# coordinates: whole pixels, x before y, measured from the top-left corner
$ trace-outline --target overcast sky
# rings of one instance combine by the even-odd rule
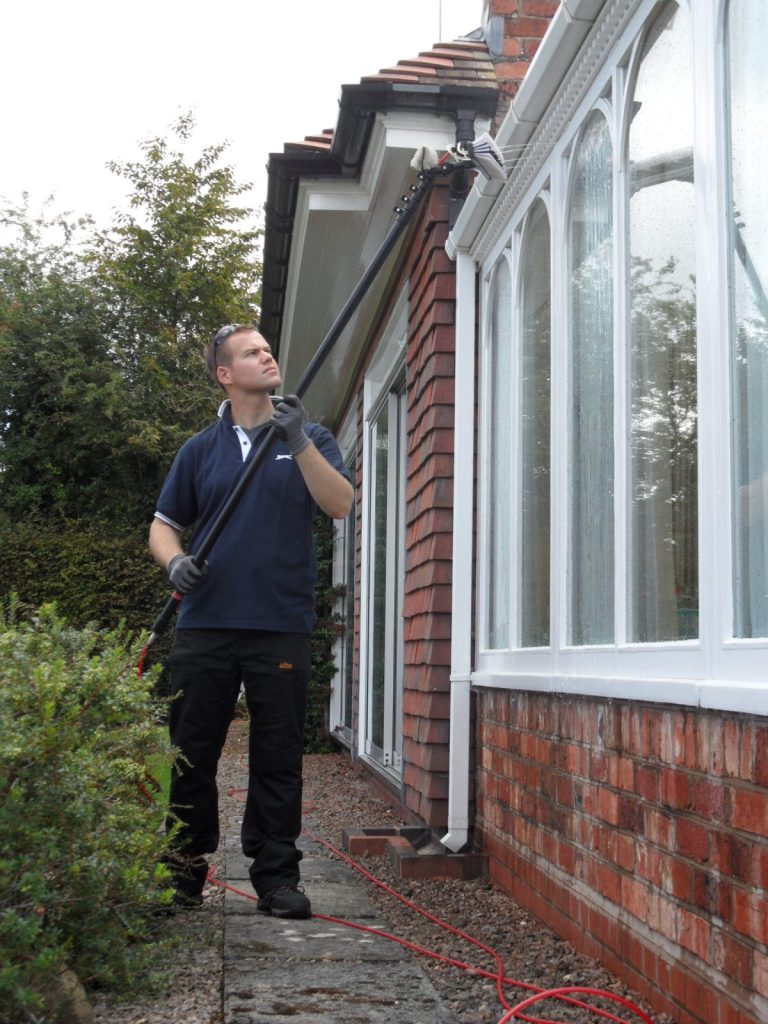
[[[260,205],[265,198],[267,153],[335,124],[340,86],[430,48],[435,43],[469,33],[481,23],[483,0],[218,0],[209,4],[190,0],[11,0],[3,11],[0,50],[0,88],[2,119],[0,196],[16,201],[27,191],[36,210],[50,193],[55,195],[54,210],[93,215],[104,225],[126,192],[126,184],[106,169],[105,161],[138,159],[138,141],[165,133],[178,114],[192,109],[198,122],[194,152],[209,144],[229,141],[228,162],[234,164],[240,181],[255,181],[254,201]]]

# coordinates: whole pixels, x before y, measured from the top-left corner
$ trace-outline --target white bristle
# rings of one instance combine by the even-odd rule
[[[421,146],[417,150],[412,159],[410,165],[413,169],[421,173],[433,169],[438,163],[438,157],[437,153],[432,147],[426,146]]]

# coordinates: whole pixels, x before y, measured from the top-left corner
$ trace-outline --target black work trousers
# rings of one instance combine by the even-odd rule
[[[216,771],[242,683],[250,716],[248,788],[241,834],[243,853],[254,860],[249,874],[259,896],[278,886],[298,884],[300,852],[295,845],[301,829],[303,738],[310,665],[310,641],[308,635],[247,630],[178,629],[169,661],[175,698],[171,703],[170,741],[182,753],[171,779],[169,820],[179,819],[178,850],[192,857],[216,851],[220,839]]]

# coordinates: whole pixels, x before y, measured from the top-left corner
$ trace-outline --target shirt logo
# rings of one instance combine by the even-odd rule
[[[292,670],[294,667],[292,663],[284,661],[279,663],[278,668],[280,670]]]
[[[277,454],[275,457],[275,461],[278,461],[282,459],[291,459],[294,457],[290,454]]]

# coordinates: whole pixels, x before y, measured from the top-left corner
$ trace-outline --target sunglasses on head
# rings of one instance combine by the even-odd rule
[[[213,348],[214,362],[216,362],[216,354],[220,346],[233,334],[239,331],[252,329],[248,325],[238,324],[231,324],[221,327],[214,337],[212,342]]]

